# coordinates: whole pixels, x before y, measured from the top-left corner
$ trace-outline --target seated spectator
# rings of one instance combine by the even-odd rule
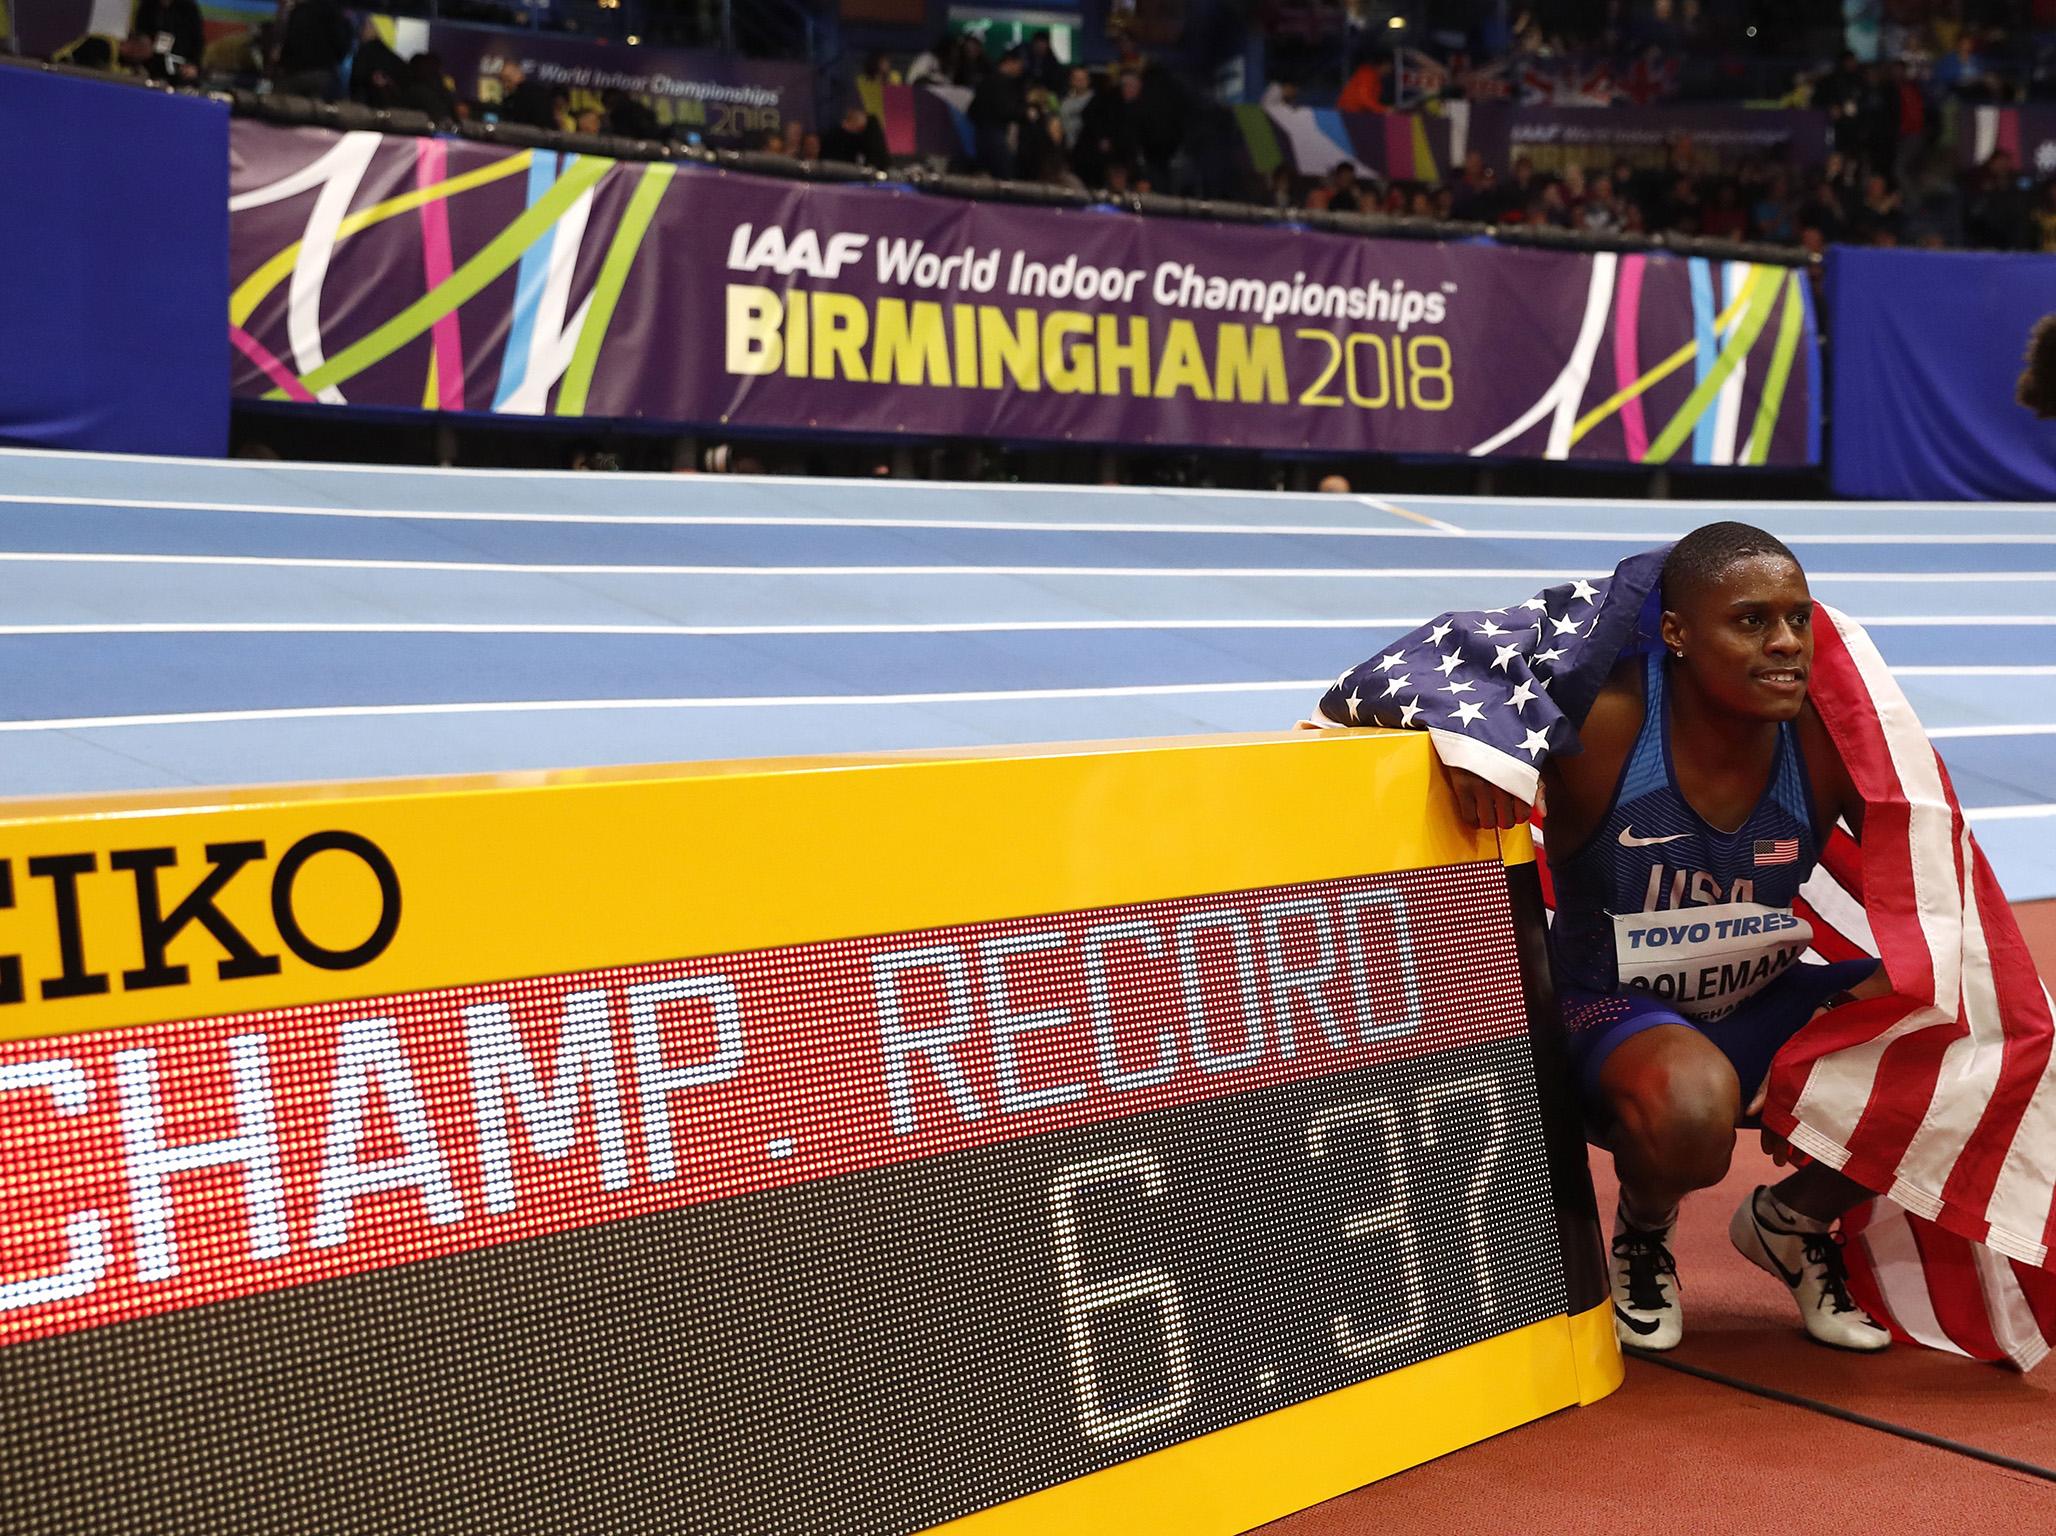
[[[205,47],[204,24],[197,0],[137,0],[132,16],[131,35],[146,46],[146,72],[157,78],[178,81],[197,79]]]
[[[983,41],[979,36],[967,33],[959,39],[956,54],[956,65],[952,82],[962,88],[975,90],[991,71]]]
[[[853,105],[845,111],[839,124],[821,137],[820,159],[884,169],[889,159],[882,127],[861,105]]]
[[[1754,239],[1781,244],[1793,244],[1797,238],[1796,223],[1789,198],[1787,177],[1781,172],[1773,172],[1750,211],[1751,232]]]
[[[1853,235],[1860,241],[1876,244],[1880,235],[1889,235],[1893,244],[1899,243],[1904,223],[1899,195],[1891,190],[1884,176],[1874,173],[1865,178],[1863,195],[1852,220]]]
[[[1739,241],[1747,238],[1749,233],[1749,217],[1741,202],[1740,184],[1731,180],[1723,180],[1718,186],[1712,206],[1703,210],[1699,220],[1701,233],[1710,238]]]
[[[1094,87],[1091,73],[1080,65],[1069,69],[1065,91],[1058,107],[1067,145],[1075,148],[1083,131],[1085,116],[1094,95]]]
[[[1048,31],[1038,31],[1027,40],[1024,64],[1024,79],[1029,87],[1039,87],[1047,91],[1054,97],[1059,97],[1065,92],[1068,72],[1064,64],[1055,55]]]
[[[900,72],[891,66],[886,54],[881,51],[874,51],[867,56],[858,77],[858,87],[861,93],[871,88],[881,90],[887,86],[896,86],[903,83]]]
[[[258,28],[225,32],[206,44],[201,59],[201,74],[213,80],[252,82],[264,74],[266,56],[270,48],[274,31],[271,23],[267,22]]]
[[[2033,219],[2038,241],[2038,249],[2044,252],[2056,253],[2056,179],[2043,183],[2041,200],[2034,210]]]
[[[406,64],[384,41],[372,17],[365,16],[350,73],[350,94],[353,99],[373,108],[391,108],[406,105]]]
[[[818,162],[823,156],[821,135],[809,129],[801,135],[797,150],[797,158],[810,162]]]
[[[1019,50],[1009,50],[976,88],[967,113],[976,138],[975,162],[978,170],[1004,181],[1015,177],[1020,131],[1027,118],[1026,90],[1023,81],[1025,59]]]
[[[1181,150],[1189,108],[1177,79],[1166,70],[1152,66],[1124,72],[1138,82],[1130,110],[1135,136],[1147,172],[1154,185],[1169,186],[1173,180],[1172,165]]]
[[[605,122],[602,112],[596,108],[589,107],[580,110],[574,114],[573,131],[580,133],[597,135],[605,132]]]
[[[1509,223],[1525,222],[1530,203],[1540,190],[1531,157],[1523,155],[1515,158],[1509,182],[1495,188],[1494,196],[1489,199],[1491,210],[1485,217]]]
[[[278,56],[278,85],[282,92],[333,101],[340,93],[340,69],[351,53],[355,30],[338,0],[297,0],[286,16]]]
[[[1291,166],[1281,163],[1272,170],[1269,184],[1270,206],[1280,210],[1290,210],[1300,206],[1296,176]]]
[[[1463,168],[1455,186],[1451,188],[1453,208],[1458,219],[1486,221],[1491,217],[1495,174],[1485,163],[1481,151],[1471,150],[1466,155]]]
[[[1357,167],[1355,162],[1346,159],[1336,163],[1326,179],[1327,196],[1324,205],[1331,211],[1342,213],[1358,213],[1364,211],[1363,199],[1357,178]]]
[[[1072,168],[1064,140],[1062,120],[1055,112],[1037,111],[1022,129],[1020,149],[1017,159],[1017,176],[1024,181],[1085,191],[1085,185]]]
[[[1570,208],[1565,196],[1563,184],[1550,180],[1541,184],[1539,192],[1531,201],[1526,211],[1526,222],[1532,226],[1566,229],[1571,227]]]
[[[957,39],[946,32],[939,37],[932,48],[916,56],[910,63],[906,72],[906,83],[910,85],[954,85],[959,52]]]
[[[556,94],[539,81],[528,78],[518,61],[509,57],[503,61],[498,76],[500,98],[494,108],[498,121],[542,129],[558,128]]]
[[[1984,99],[1989,93],[1986,67],[1978,51],[1978,36],[1967,28],[1958,37],[1954,50],[1934,64],[1929,76],[1931,88],[1938,99],[1954,96],[1968,100]]]
[[[2012,250],[2029,248],[2032,235],[2030,226],[2031,202],[2012,156],[2005,150],[1995,151],[1973,177],[1965,211],[1965,232],[1971,244],[1985,249]]]
[[[440,56],[432,52],[423,52],[408,61],[405,105],[427,115],[439,123],[457,119],[459,109],[455,94],[447,78]]]
[[[663,129],[654,112],[646,103],[620,89],[608,89],[601,98],[606,112],[607,131],[624,137],[647,140],[657,140],[664,137]]]
[[[1622,227],[1622,211],[1614,196],[1612,179],[1605,174],[1593,178],[1586,198],[1576,211],[1575,226],[1588,234],[1602,236],[1618,233]]]
[[[1074,168],[1090,184],[1103,179],[1111,163],[1133,164],[1141,151],[1134,121],[1141,93],[1140,73],[1126,70],[1096,93],[1083,115],[1081,136],[1074,151]]]

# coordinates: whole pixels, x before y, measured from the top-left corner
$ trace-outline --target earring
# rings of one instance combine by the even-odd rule
[[[1673,654],[1676,660],[1681,661],[1685,659],[1685,653],[1681,650],[1674,650]]]

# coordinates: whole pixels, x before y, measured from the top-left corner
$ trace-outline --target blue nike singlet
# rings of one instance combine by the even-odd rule
[[[1557,904],[1550,941],[1559,981],[1587,992],[1647,994],[1702,1024],[1720,1019],[1797,963],[1813,938],[1810,925],[1791,911],[1794,897],[1815,866],[1819,849],[1810,786],[1794,724],[1781,723],[1768,787],[1739,830],[1727,834],[1709,825],[1682,797],[1673,771],[1663,654],[1647,658],[1644,720],[1616,787],[1611,808],[1589,840],[1576,850],[1547,849]]]

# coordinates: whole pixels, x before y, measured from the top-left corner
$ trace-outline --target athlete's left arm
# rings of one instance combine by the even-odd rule
[[[1863,802],[1834,743],[1810,699],[1801,710],[1797,723],[1815,804],[1825,828],[1831,829],[1837,820],[1846,822],[1852,834],[1861,842],[1863,823]]]

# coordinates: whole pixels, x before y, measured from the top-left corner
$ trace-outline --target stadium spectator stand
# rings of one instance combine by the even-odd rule
[[[1164,193],[1305,209],[1527,225],[1606,237],[1678,233],[1818,249],[1832,243],[2056,251],[2056,154],[2023,165],[2014,146],[1978,125],[1979,109],[2013,109],[2056,97],[2056,3],[1894,0],[1860,62],[1836,5],[1759,6],[1678,0],[1378,7],[1312,1],[1265,6],[1259,20],[1272,80],[1247,90],[1285,131],[1331,101],[1344,117],[1412,112],[1429,123],[1501,103],[1633,111],[1684,100],[1814,109],[1827,116],[1827,154],[1716,153],[1684,131],[1669,132],[1630,159],[1513,154],[1495,166],[1481,154],[1370,165],[1343,150],[1332,165],[1267,159],[1255,130],[1195,81],[1184,54],[1145,49],[1111,17],[1112,56],[1089,68],[1057,58],[1046,33],[1013,50],[989,50],[976,32],[950,31],[915,55],[868,54],[854,71],[832,59],[807,61],[848,86],[822,93],[822,133],[792,118],[754,133],[745,147],[879,168],[910,163],[1075,191]],[[419,112],[448,125],[484,116],[537,129],[659,139],[668,133],[645,100],[619,88],[585,92],[528,79],[512,62],[484,86],[451,77],[434,51],[399,53],[366,15],[355,27],[337,0],[292,0],[273,23],[202,39],[194,0],[136,0],[130,34],[116,49],[73,47],[72,57],[188,84],[255,87]],[[701,43],[719,37],[698,6],[644,6],[663,39]],[[482,7],[439,5],[434,14],[505,20]],[[535,24],[578,27],[563,7],[536,13]],[[920,113],[945,128],[917,134]]]

